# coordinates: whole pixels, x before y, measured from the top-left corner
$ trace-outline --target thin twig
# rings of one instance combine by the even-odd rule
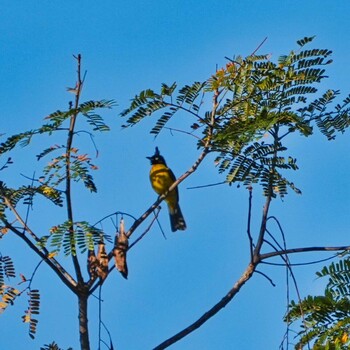
[[[105,341],[104,343],[107,347],[110,350],[112,350],[111,346],[113,346],[112,338],[110,332],[102,320],[101,322],[102,324],[109,337],[110,345],[109,347],[106,343]]]
[[[264,39],[258,46],[251,54],[250,56],[256,55],[255,54],[263,45],[263,44],[267,41],[268,37],[265,37]]]
[[[330,257],[322,259],[312,261],[308,262],[298,263],[290,263],[290,266],[303,266],[312,265],[320,263],[334,259],[343,253],[339,253],[341,254],[336,254]],[[286,267],[285,266],[285,264],[280,263],[276,263],[265,261],[260,262],[267,265],[276,266]]]
[[[30,202],[28,202],[26,213],[25,220],[24,219],[25,226],[23,226],[23,235],[25,232],[25,227],[27,227],[29,218],[30,208],[32,207],[33,199],[33,192],[30,197]],[[33,174],[33,177],[31,181],[31,187],[33,187],[34,183],[35,171]]]
[[[81,133],[85,133],[88,134],[92,143],[96,153],[96,156],[94,157],[98,158],[99,152],[96,144],[94,140],[94,136],[91,132],[84,130],[78,130],[80,131],[75,131],[76,136],[77,135]]]
[[[189,190],[196,189],[211,187],[221,185],[227,183],[226,181],[224,181],[220,182],[211,184],[203,185],[189,187],[185,188]]]
[[[115,212],[114,212],[105,216],[101,219],[96,222],[93,226],[94,227],[101,223],[103,221],[111,217],[119,215],[126,216],[130,217],[131,218],[135,221],[138,219],[132,215],[125,212],[117,211]]]
[[[266,278],[271,284],[273,287],[276,287],[275,283],[274,283],[270,277],[269,277],[264,273],[258,270],[255,270],[256,273],[260,274]]]
[[[305,321],[304,313],[301,304],[301,298],[297,282],[294,273],[292,269],[290,260],[288,254],[285,254],[285,256],[282,255],[280,256],[284,262],[286,267],[286,271],[287,293],[287,314],[288,314],[290,302],[289,297],[289,274],[292,278],[293,282],[297,295],[299,303],[302,320],[305,328],[307,328]],[[277,224],[283,240],[283,246],[284,250],[287,250],[286,240],[284,232],[282,226],[277,218],[272,216],[268,218],[274,220]],[[285,337],[287,344],[287,350],[289,346],[289,336],[288,338],[290,321],[287,318],[287,328],[286,332]],[[269,231],[267,231],[270,236],[277,244],[280,249],[282,248],[281,246]],[[310,350],[310,345],[308,341],[308,349]],[[278,251],[277,249],[274,250]]]
[[[158,212],[157,215],[156,220],[159,228],[161,232],[164,239],[166,240],[167,238],[163,229],[161,225],[158,217]],[[159,210],[161,210],[161,208],[159,205]],[[153,214],[156,216],[156,213]]]
[[[22,290],[20,294],[23,294],[26,290],[31,289],[31,285],[35,275],[42,262],[45,260],[43,259],[42,258],[34,269],[31,276],[28,280],[24,278],[24,279],[21,283],[29,281],[28,285],[23,291]]]
[[[201,138],[196,135],[193,134],[193,132],[190,132],[183,130],[167,127],[164,127],[164,129],[166,129],[170,131],[171,132],[175,131],[176,132],[183,133],[187,135],[191,136],[197,139],[197,140],[201,140]]]
[[[101,334],[102,314],[102,284],[100,284],[99,289],[98,306],[98,325],[99,323],[98,330],[98,340],[99,338],[98,345],[98,350],[102,349],[101,348],[101,343],[102,339]]]
[[[272,257],[284,255],[289,254],[293,254],[302,252],[306,252],[327,251],[348,251],[350,250],[350,246],[338,246],[330,247],[324,246],[320,247],[314,246],[316,247],[305,247],[299,248],[285,249],[278,251],[266,253],[260,255],[260,261],[265,260]]]
[[[252,186],[249,186],[248,188],[249,194],[248,209],[248,213],[247,232],[249,242],[250,256],[251,263],[253,260],[253,252],[254,244],[253,239],[251,233],[251,219],[252,201]]]
[[[3,194],[2,193],[2,197],[6,206],[10,209],[16,218],[18,222],[22,225],[23,231],[21,234],[24,235],[24,232],[28,232],[28,234],[37,242],[35,243],[40,243],[41,241],[39,237],[33,232],[22,218],[20,214],[18,213],[16,209],[12,204],[10,200]],[[45,254],[49,254],[48,250],[44,247],[42,247],[42,249]],[[12,228],[13,228],[12,224],[11,227]]]
[[[157,212],[154,213],[155,216],[154,217],[151,221],[151,222],[144,232],[131,244],[130,245],[128,249],[129,250],[143,238],[150,230],[153,225],[154,221],[156,221],[158,217],[160,211],[159,207],[157,211]]]

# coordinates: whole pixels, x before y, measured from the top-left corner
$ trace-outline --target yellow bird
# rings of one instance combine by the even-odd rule
[[[147,157],[151,162],[150,178],[151,184],[153,188],[158,195],[163,195],[176,180],[175,176],[171,169],[167,167],[165,160],[160,154],[158,147],[156,147],[155,154],[151,157]],[[164,200],[167,204],[170,218],[171,230],[174,232],[178,230],[186,230],[186,224],[179,205],[179,196],[178,189],[177,187],[168,193]]]

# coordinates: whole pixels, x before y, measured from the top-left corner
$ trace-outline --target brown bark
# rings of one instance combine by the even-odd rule
[[[90,350],[89,336],[88,325],[88,318],[87,314],[88,308],[88,296],[87,292],[86,294],[82,292],[78,294],[78,298],[79,316],[78,314],[79,322],[79,336],[80,340],[81,350]]]

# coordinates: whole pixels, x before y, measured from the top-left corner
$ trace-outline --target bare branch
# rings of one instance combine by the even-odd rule
[[[272,279],[269,277],[264,273],[258,270],[255,270],[255,272],[261,275],[267,279],[273,287],[277,287],[276,286]]]
[[[266,41],[267,41],[268,37],[265,37],[264,39],[258,46],[251,54],[251,56],[255,55],[255,54],[263,45]]]
[[[166,348],[180,340],[192,332],[196,330],[227,305],[240,290],[243,286],[252,276],[255,271],[256,266],[254,264],[250,263],[242,275],[229,292],[216,304],[196,321],[186,328],[172,337],[166,340],[152,350],[161,350]]]
[[[201,138],[196,135],[193,134],[193,132],[189,132],[184,130],[177,129],[175,128],[165,127],[163,128],[169,130],[170,133],[174,132],[173,131],[186,134],[187,135],[191,136],[197,139],[197,140],[201,140]]]
[[[271,202],[272,198],[270,194],[266,199],[265,204],[263,210],[263,214],[261,223],[260,230],[256,246],[253,252],[253,258],[255,262],[256,263],[257,263],[261,260],[260,256],[260,252],[264,241],[264,236],[266,231],[266,227],[269,209]]]
[[[303,266],[312,265],[327,261],[334,259],[337,257],[342,255],[342,253],[339,253],[323,259],[320,259],[312,261],[299,263],[290,263],[290,266]],[[283,263],[275,263],[266,261],[262,261],[263,264],[274,266],[280,266],[285,267],[285,264]]]
[[[81,78],[81,55],[74,56],[77,61],[77,80],[75,90],[75,101],[74,108],[76,112],[71,116],[70,123],[67,140],[66,149],[66,156],[67,154],[65,171],[66,173],[66,190],[65,190],[67,210],[67,218],[71,224],[70,229],[71,235],[75,234],[74,233],[73,222],[73,212],[71,192],[71,162],[70,158],[73,139],[75,132],[75,125],[78,114],[78,110],[81,92],[83,86],[83,82]],[[83,283],[83,278],[79,262],[76,254],[71,254],[72,259],[77,279],[79,283]]]
[[[158,209],[155,213],[154,217],[149,225],[143,233],[131,244],[130,245],[128,249],[129,250],[143,238],[149,231],[153,225],[153,223],[157,220],[160,210],[159,206]]]
[[[348,251],[350,250],[350,246],[340,246],[328,247],[325,246],[321,247],[304,247],[298,248],[286,249],[278,251],[266,253],[260,255],[260,261],[265,260],[272,257],[285,255],[287,254],[291,254],[305,252],[327,251]]]
[[[249,241],[250,257],[252,263],[253,260],[253,249],[254,245],[253,240],[251,233],[251,219],[252,201],[252,186],[249,186],[248,188],[249,194],[249,198],[248,213],[247,232],[248,237]]]
[[[188,187],[186,188],[190,190],[194,189],[197,189],[211,187],[221,185],[227,183],[226,181],[221,181],[223,182],[214,183],[212,184],[202,185],[190,187]]]
[[[21,215],[17,212],[16,208],[12,205],[11,201],[2,193],[3,194],[1,194],[5,204],[11,211],[15,216],[18,222],[22,225],[24,232],[28,232],[31,237],[38,243],[42,242],[41,241],[37,235],[30,229],[26,222],[22,219]],[[45,254],[49,254],[48,250],[44,247],[42,249]],[[11,224],[11,231],[13,231],[13,227],[14,228]]]

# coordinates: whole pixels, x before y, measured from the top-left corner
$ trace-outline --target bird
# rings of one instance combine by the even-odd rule
[[[155,192],[159,195],[166,193],[172,184],[176,181],[176,177],[170,168],[168,168],[165,160],[163,156],[161,156],[157,146],[155,149],[155,155],[146,158],[150,160],[151,164],[150,174],[149,175],[151,184]],[[179,230],[186,230],[186,224],[182,213],[179,204],[179,194],[177,186],[176,188],[169,192],[164,199],[167,204],[170,218],[170,223],[172,232]]]

